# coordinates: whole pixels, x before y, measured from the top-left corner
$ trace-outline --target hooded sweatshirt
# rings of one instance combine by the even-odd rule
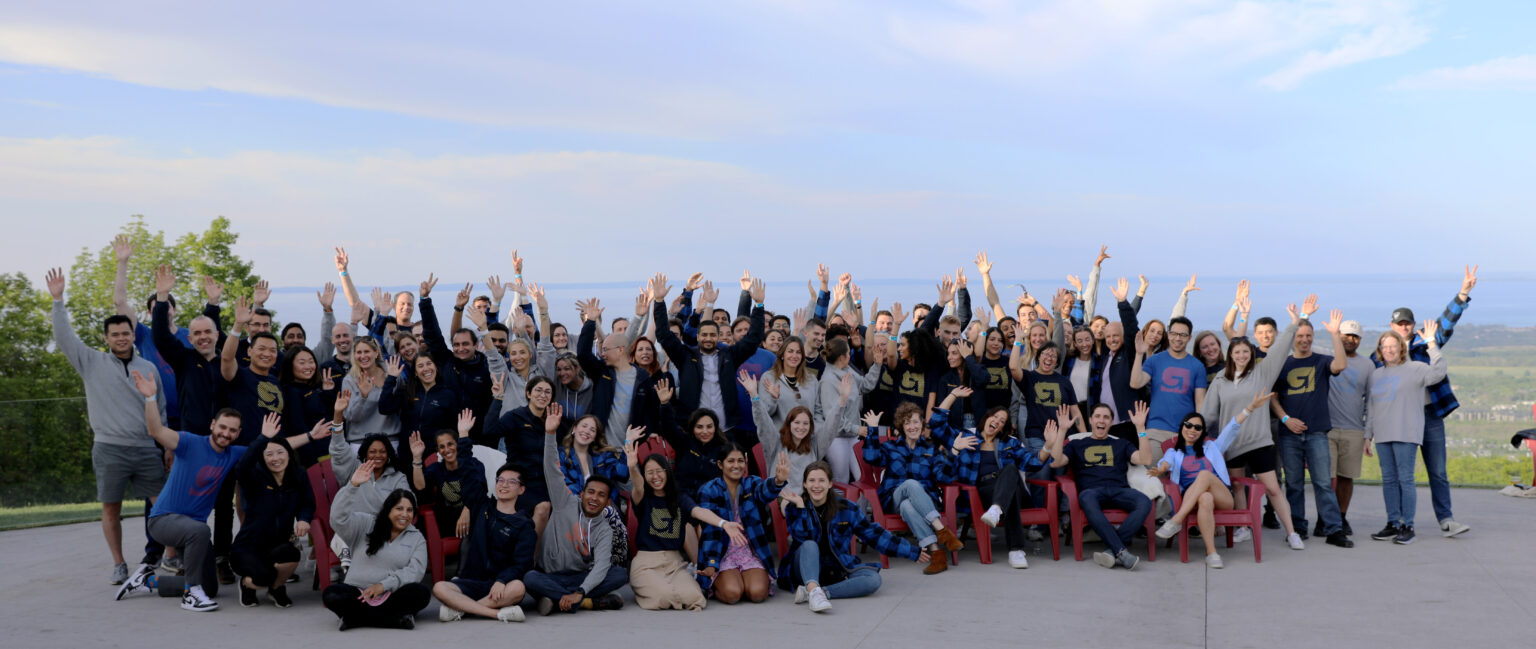
[[[545,572],[588,572],[580,587],[585,592],[592,592],[606,577],[612,563],[613,543],[613,532],[606,515],[589,517],[584,514],[580,499],[567,490],[559,464],[559,454],[556,441],[557,435],[546,434],[543,455],[544,476],[551,503],[550,518],[546,526],[540,549],[540,565]]]
[[[347,482],[338,492],[332,508],[332,526],[352,550],[352,561],[344,583],[363,589],[378,582],[391,593],[406,584],[419,582],[425,574],[427,562],[427,539],[413,526],[409,526],[393,540],[387,542],[372,555],[367,552],[367,537],[373,526],[382,504],[369,508],[364,501],[368,486],[356,487]]]

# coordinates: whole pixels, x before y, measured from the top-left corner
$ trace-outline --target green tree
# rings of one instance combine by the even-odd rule
[[[80,380],[63,356],[51,350],[50,296],[45,291],[35,288],[24,273],[0,273],[0,401],[78,396],[83,394]]]

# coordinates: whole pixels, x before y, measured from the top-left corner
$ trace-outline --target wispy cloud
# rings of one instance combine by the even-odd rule
[[[1524,55],[1498,58],[1468,66],[1437,68],[1405,78],[1394,84],[1394,88],[1404,90],[1536,90],[1536,55]]]

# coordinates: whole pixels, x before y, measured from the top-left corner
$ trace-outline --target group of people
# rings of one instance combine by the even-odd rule
[[[640,608],[697,610],[717,603],[760,602],[782,589],[816,613],[831,610],[831,600],[873,594],[880,586],[879,564],[861,562],[851,543],[924,564],[924,574],[941,574],[966,537],[940,507],[945,484],[975,485],[983,502],[978,543],[1002,526],[1011,567],[1028,567],[1022,510],[1043,507],[1039,481],[1061,477],[1106,548],[1092,558],[1106,568],[1137,566],[1131,544],[1150,516],[1164,519],[1154,536],[1169,539],[1196,522],[1209,567],[1220,568],[1213,512],[1245,502],[1244,484],[1262,485],[1272,511],[1265,519],[1298,551],[1311,534],[1343,548],[1353,547],[1347,512],[1365,454],[1381,462],[1388,522],[1371,538],[1405,544],[1415,540],[1414,466],[1423,454],[1440,531],[1454,537],[1470,529],[1453,519],[1445,463],[1444,418],[1457,407],[1441,353],[1478,280],[1472,266],[1444,314],[1417,327],[1412,311],[1397,309],[1370,356],[1361,355],[1362,327],[1335,309],[1323,323],[1335,355],[1313,352],[1315,295],[1288,307],[1289,323],[1258,317],[1248,337],[1249,286],[1242,282],[1220,332],[1198,331],[1182,312],[1197,280],[1191,277],[1168,320],[1139,320],[1146,279],[1134,295],[1123,277],[1112,288],[1117,318],[1095,314],[1104,249],[1085,283],[1074,277],[1045,304],[1025,292],[1010,314],[999,297],[985,252],[975,259],[987,305],[973,308],[964,269],[942,279],[933,303],[865,307],[859,285],[820,266],[804,306],[787,315],[768,312],[764,280],[744,272],[735,310],[716,306],[722,292],[696,272],[677,291],[664,274],[652,276],[635,300],[634,318],[607,318],[598,299],[578,301],[578,332],[554,321],[542,288],[523,278],[523,259],[513,251],[514,282],[489,277],[487,295],[474,296],[471,283],[456,292],[446,336],[433,303],[434,275],[415,293],[360,295],[342,247],[334,255],[348,318],[336,321],[333,282],[316,294],[324,312],[319,345],[295,322],[273,335],[265,283],[233,303],[232,331],[222,330],[222,286],[204,277],[202,312],[183,328],[176,326],[175,272],[163,266],[142,312],[129,305],[126,286],[132,244],[115,240],[117,313],[102,322],[108,351],[89,350],[70,327],[61,269],[48,272],[55,340],[85,383],[100,501],[119,597],[153,591],[179,596],[186,610],[214,611],[219,583],[238,585],[241,605],[292,605],[286,590],[302,557],[295,540],[313,536],[339,554],[344,573],[321,597],[342,626],[409,627],[434,597],[444,623],[469,615],[522,622],[527,601],[542,614],[621,608],[626,584]],[[129,487],[148,502],[146,556],[132,572],[123,558],[120,507]],[[427,532],[461,539],[457,577],[426,586]],[[322,461],[341,483],[322,522],[306,469]],[[1303,488],[1310,473],[1317,525],[1308,533]],[[1162,504],[1164,481],[1183,495],[1177,508]],[[430,508],[437,527],[426,531],[422,508]],[[1122,510],[1124,521],[1112,526],[1105,510]],[[892,514],[874,521],[866,507]]]

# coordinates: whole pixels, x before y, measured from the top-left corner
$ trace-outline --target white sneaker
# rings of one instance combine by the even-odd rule
[[[464,613],[453,608],[445,604],[441,604],[439,610],[438,618],[441,623],[449,623],[463,619]]]
[[[1095,563],[1102,567],[1112,569],[1117,565],[1117,561],[1114,555],[1106,551],[1101,551],[1093,553],[1093,559]]]
[[[195,586],[188,589],[183,596],[181,603],[181,608],[191,611],[200,612],[212,611],[217,610],[219,606],[217,602],[206,595],[201,588]]]
[[[1161,539],[1168,539],[1177,535],[1179,531],[1183,529],[1183,524],[1170,519],[1165,522],[1156,530],[1155,535]]]
[[[525,616],[521,607],[517,605],[513,605],[499,609],[496,617],[500,621],[505,623],[510,622],[516,622],[520,623],[525,620]]]
[[[1029,567],[1026,555],[1024,550],[1010,550],[1008,556],[1008,562],[1010,566],[1016,569],[1026,569]]]
[[[801,585],[796,588],[794,595],[794,604],[798,605],[806,603],[808,599],[808,591],[804,585]]]
[[[1457,522],[1451,519],[1447,519],[1439,523],[1444,536],[1448,538],[1457,536],[1471,530],[1469,526]]]
[[[1252,540],[1252,532],[1250,528],[1242,527],[1233,531],[1233,543],[1240,543],[1247,542]]]
[[[822,588],[818,587],[808,592],[808,600],[810,610],[817,613],[822,613],[828,611],[832,608],[832,604]]]
[[[1304,550],[1305,546],[1299,534],[1294,532],[1287,536],[1287,542],[1292,550]]]
[[[116,599],[120,600],[129,594],[148,593],[153,590],[148,583],[155,573],[152,566],[142,563],[135,572],[126,578],[116,593]]]
[[[997,527],[1000,522],[1002,514],[1002,510],[996,505],[992,505],[981,517],[982,522],[989,527]]]
[[[1219,554],[1208,554],[1205,559],[1205,563],[1209,568],[1220,569],[1224,567],[1223,562]]]

